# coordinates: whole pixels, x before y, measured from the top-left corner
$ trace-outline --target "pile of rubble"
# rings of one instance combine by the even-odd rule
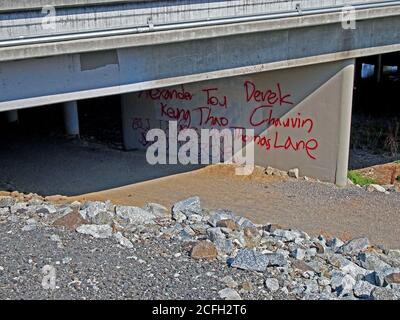
[[[27,201],[20,201],[11,196],[1,196],[0,201],[0,222],[24,221],[23,231],[30,232],[43,225],[50,225],[67,228],[95,238],[110,238],[129,250],[135,242],[147,237],[158,237],[177,240],[186,244],[191,258],[199,263],[209,260],[218,260],[227,267],[263,274],[265,290],[272,292],[280,291],[300,299],[400,299],[400,250],[387,250],[382,247],[372,247],[367,238],[359,238],[344,242],[337,238],[313,237],[300,230],[286,229],[274,224],[256,225],[251,221],[228,210],[207,210],[201,207],[200,197],[192,197],[178,202],[170,209],[158,204],[150,203],[142,208],[129,206],[114,205],[110,202],[94,202],[62,204],[54,204],[35,197]],[[220,297],[226,299],[241,299],[234,280],[227,277],[222,279],[227,287],[219,292]]]

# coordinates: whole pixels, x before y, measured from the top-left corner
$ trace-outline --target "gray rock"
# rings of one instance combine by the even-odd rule
[[[209,239],[213,242],[215,242],[219,240],[225,240],[225,235],[224,235],[219,227],[212,227],[207,229],[207,235]]]
[[[112,227],[109,225],[81,225],[75,230],[79,233],[90,235],[94,237],[95,238],[108,238],[112,236]]]
[[[299,169],[297,168],[293,168],[295,169],[290,169],[288,172],[288,176],[292,178],[298,179],[299,177]]]
[[[175,211],[177,212],[173,212],[172,215],[173,220],[174,220],[179,223],[180,223],[184,222],[187,218],[187,216],[183,213],[180,211]]]
[[[234,245],[232,240],[228,239],[220,239],[214,242],[214,243],[217,249],[219,255],[223,256],[225,255],[229,255],[233,252],[234,248]]]
[[[368,271],[362,268],[348,259],[347,259],[343,256],[339,254],[334,254],[330,256],[329,256],[328,260],[330,264],[340,269],[343,273],[348,274],[355,278],[359,275],[364,276],[369,273],[368,272]]]
[[[206,235],[207,231],[207,230],[209,227],[209,225],[208,224],[200,223],[194,223],[196,224],[191,224],[191,228],[198,234],[202,235]]]
[[[10,207],[14,205],[16,202],[15,198],[8,196],[0,196],[0,208]]]
[[[367,249],[370,245],[369,239],[364,237],[362,238],[358,238],[350,240],[340,247],[338,251],[341,253],[348,254],[357,254]]]
[[[319,288],[318,281],[313,279],[305,279],[304,282],[304,286],[305,288],[304,293],[309,294],[315,293],[319,293]]]
[[[340,247],[344,245],[344,242],[338,238],[332,238],[326,242],[327,246],[331,248],[334,252],[335,251],[340,248]]]
[[[221,298],[227,300],[242,300],[242,299],[238,292],[235,290],[231,288],[226,288],[224,289],[219,291],[218,293]]]
[[[305,250],[300,248],[298,248],[294,249],[294,250],[290,252],[290,256],[298,260],[303,260],[305,257]]]
[[[333,290],[334,290],[340,295],[351,293],[355,284],[356,284],[356,280],[351,276],[342,272],[333,271],[331,281],[331,286]]]
[[[288,230],[280,229],[275,229],[271,234],[276,237],[278,237],[287,242],[289,242],[293,241],[300,236],[297,232]]]
[[[371,294],[375,287],[375,286],[366,281],[360,280],[358,280],[355,285],[353,289],[354,295],[359,298],[362,299],[372,299]]]
[[[386,191],[386,189],[380,185],[375,184],[371,184],[366,186],[366,190],[369,192],[378,192],[385,193]]]
[[[234,220],[239,228],[239,229],[248,228],[256,228],[256,225],[250,220],[244,217],[239,216],[235,216],[234,219]]]
[[[186,217],[188,217],[193,214],[201,214],[202,212],[200,199],[198,196],[194,196],[187,199],[182,200],[174,204],[172,209],[172,213],[175,214],[179,212],[183,213]]]
[[[133,248],[133,245],[131,241],[125,237],[123,236],[121,232],[118,232],[114,234],[115,239],[117,240],[119,244],[127,248]]]
[[[400,250],[394,249],[390,250],[389,250],[387,255],[388,255],[389,258],[396,259],[400,259]]]
[[[79,211],[81,215],[85,220],[92,221],[92,220],[95,216],[101,212],[113,211],[113,206],[111,202],[109,201],[105,202],[95,201],[90,201],[85,203],[81,210]]]
[[[387,285],[386,277],[391,274],[394,273],[398,273],[399,271],[399,269],[390,267],[388,267],[373,272],[366,280],[377,286],[378,286],[382,287]]]
[[[11,212],[9,208],[10,207],[3,207],[5,208],[0,208],[0,216],[5,216],[10,214]]]
[[[268,260],[268,266],[275,267],[283,267],[287,265],[287,261],[284,255],[280,253],[267,253],[265,254]]]
[[[155,215],[138,207],[124,206],[116,206],[116,215],[120,218],[129,222],[129,224],[134,225],[138,225],[155,224],[154,220],[156,217]]]
[[[231,211],[223,209],[217,209],[219,210],[212,211],[208,220],[208,222],[211,226],[216,227],[219,221],[224,220],[230,219],[234,220],[235,219],[235,215]]]
[[[267,278],[264,283],[265,287],[271,292],[275,292],[279,290],[280,287],[279,282],[276,278]]]
[[[383,288],[381,287],[376,287],[372,292],[372,298],[375,300],[398,300],[400,299],[400,295],[398,291],[393,290],[388,287]]]
[[[247,249],[241,249],[236,256],[233,261],[231,265],[232,267],[240,269],[262,272],[266,270],[267,266],[268,266],[269,260],[267,256],[255,250]]]
[[[113,223],[114,214],[112,212],[102,211],[104,212],[100,212],[94,216],[91,220],[92,223],[95,224],[101,225],[106,224],[112,225]]]
[[[375,254],[366,252],[367,253],[360,253],[358,256],[358,264],[364,268],[370,270],[374,270],[378,271],[390,267],[390,265],[389,265],[383,261],[376,255]]]
[[[149,212],[158,218],[171,218],[171,211],[164,206],[161,205],[156,203],[147,203],[143,208],[145,211]]]

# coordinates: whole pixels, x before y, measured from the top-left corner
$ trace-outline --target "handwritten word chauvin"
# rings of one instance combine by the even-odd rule
[[[312,133],[315,125],[312,118],[304,117],[299,111],[296,115],[282,118],[274,116],[274,109],[281,107],[292,107],[296,104],[292,100],[292,95],[284,91],[282,85],[278,82],[270,88],[259,89],[254,82],[247,80],[243,82],[245,100],[247,104],[257,104],[250,109],[247,124],[253,128],[275,128],[275,133],[268,135],[267,131],[260,135],[239,137],[244,143],[252,141],[258,146],[266,150],[291,150],[297,152],[304,151],[308,158],[315,160],[319,144],[315,136],[303,139],[298,138],[298,134],[292,134],[292,129],[303,130],[308,134]],[[218,87],[205,88],[200,91],[205,104],[198,106],[179,107],[171,105],[175,102],[191,103],[196,93],[191,92],[182,85],[173,89],[153,89],[139,93],[138,97],[160,102],[159,109],[159,116],[163,119],[177,121],[179,130],[190,129],[199,129],[205,127],[234,128],[243,127],[243,123],[239,126],[232,125],[234,121],[229,113],[229,98],[225,95],[220,95]],[[225,109],[227,114],[221,114]]]

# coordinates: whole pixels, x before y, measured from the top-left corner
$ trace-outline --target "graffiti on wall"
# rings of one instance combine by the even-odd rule
[[[307,158],[313,160],[317,159],[317,154],[319,143],[314,133],[316,125],[314,119],[294,109],[296,104],[291,93],[285,90],[284,85],[278,82],[273,86],[268,88],[260,88],[252,80],[244,80],[240,88],[231,96],[225,93],[217,86],[200,87],[195,90],[190,90],[183,85],[174,88],[154,89],[138,93],[137,100],[149,103],[154,106],[154,112],[155,118],[137,117],[132,118],[132,128],[137,134],[139,144],[144,147],[148,146],[146,139],[147,131],[155,127],[163,129],[167,132],[169,121],[178,121],[178,130],[191,129],[199,130],[203,128],[230,129],[242,129],[246,128],[255,130],[255,136],[235,136],[235,139],[240,139],[245,143],[252,142],[267,154],[272,150],[276,150],[301,153]]]

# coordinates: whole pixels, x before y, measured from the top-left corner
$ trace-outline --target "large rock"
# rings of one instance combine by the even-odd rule
[[[242,229],[245,228],[256,228],[256,225],[250,220],[244,217],[240,216],[235,216],[234,220],[235,220],[237,226]]]
[[[114,221],[113,222],[114,215],[112,212],[104,211],[102,212],[100,212],[91,219],[91,222],[94,224],[102,225],[103,224],[107,224],[112,225]]]
[[[249,249],[241,249],[236,256],[231,264],[231,267],[241,269],[261,272],[265,271],[268,265],[269,260],[267,256],[255,250]]]
[[[215,242],[219,240],[225,240],[225,235],[224,235],[219,227],[208,228],[207,231],[207,235],[209,239],[213,242]]]
[[[339,254],[334,254],[328,257],[328,259],[329,263],[336,267],[340,269],[343,273],[348,274],[355,278],[359,275],[365,276],[368,272],[368,271],[349,260],[347,259],[343,256]]]
[[[100,239],[108,238],[112,236],[112,227],[108,225],[81,225],[75,230],[79,233],[90,235],[94,237],[95,238],[102,238]]]
[[[300,238],[301,236],[298,232],[294,231],[287,230],[281,229],[275,229],[271,234],[276,237],[281,239],[286,242],[296,241],[296,238]]]
[[[179,212],[184,214],[185,216],[189,217],[193,214],[201,214],[202,212],[200,199],[198,196],[194,196],[187,199],[182,200],[174,204],[172,209],[172,213],[175,214]]]
[[[131,241],[125,237],[123,236],[121,232],[117,232],[114,236],[118,243],[124,247],[129,248],[133,248],[133,245]]]
[[[216,227],[219,222],[223,220],[227,220],[227,219],[235,221],[235,215],[231,211],[223,209],[219,209],[210,212],[210,216],[208,220],[208,222],[211,226]]]
[[[382,269],[390,267],[388,264],[383,261],[376,255],[372,253],[367,252],[363,252],[358,255],[358,264],[364,268],[370,270],[382,270]]]
[[[283,266],[287,264],[285,257],[281,254],[275,253],[271,253],[263,254],[254,249],[241,249],[231,263],[231,267],[241,269],[261,272],[265,271],[268,266]]]
[[[212,242],[208,241],[200,241],[193,247],[191,253],[191,257],[195,259],[204,259],[211,260],[216,258],[218,254],[216,247]]]
[[[155,224],[154,220],[156,217],[155,215],[138,207],[126,206],[116,206],[116,215],[120,218],[128,222],[129,224],[134,225],[138,225]]]
[[[148,203],[142,208],[146,211],[149,212],[155,216],[159,218],[171,218],[171,212],[166,207],[156,203]]]
[[[299,169],[297,168],[293,168],[295,169],[290,169],[288,172],[288,176],[292,178],[298,179],[299,177]]]
[[[351,293],[356,283],[356,280],[351,276],[342,272],[338,272],[336,271],[332,273],[331,282],[331,286],[333,290],[334,290],[340,295]]]
[[[400,293],[387,287],[384,288],[380,287],[376,287],[372,292],[372,298],[375,300],[399,300],[400,298]]]
[[[16,201],[15,198],[14,198],[10,196],[0,196],[0,208],[10,207],[14,205]]]
[[[393,272],[395,273],[391,273],[387,275],[386,275],[384,279],[385,279],[386,283],[391,284],[400,284],[400,272]]]
[[[84,224],[88,224],[88,221],[84,219],[77,209],[71,209],[71,211],[67,213],[53,222],[53,225],[58,227],[62,227],[66,228],[70,230],[76,230],[76,228]]]
[[[113,206],[111,202],[109,201],[105,202],[95,201],[88,201],[90,202],[86,202],[80,211],[81,216],[86,220],[91,221],[97,215],[102,212],[113,211]]]
[[[367,299],[367,300],[372,298],[371,294],[375,287],[375,286],[366,281],[360,280],[358,280],[355,285],[353,289],[354,295],[358,298],[363,299]]]
[[[290,256],[296,259],[297,260],[303,260],[305,257],[306,252],[305,250],[300,248],[297,248],[295,249],[290,252]]]
[[[378,192],[385,193],[386,191],[386,189],[380,185],[375,184],[371,184],[366,186],[366,190],[369,192]]]
[[[353,239],[347,242],[342,246],[337,250],[341,253],[354,255],[366,250],[370,245],[368,238],[364,237],[360,238]]]

